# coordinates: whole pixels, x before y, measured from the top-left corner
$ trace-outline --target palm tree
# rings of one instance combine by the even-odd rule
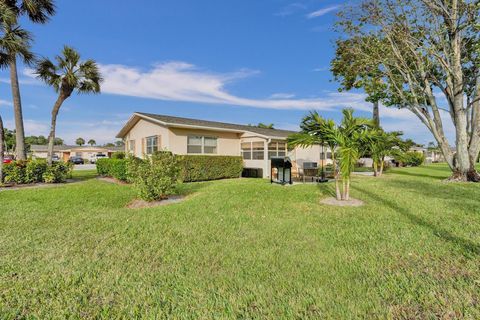
[[[0,6],[0,68],[10,68],[10,75],[12,94],[14,101],[14,109],[16,128],[16,145],[17,159],[23,160],[26,158],[24,136],[23,115],[22,117],[21,103],[17,94],[18,89],[18,78],[15,76],[16,72],[16,56],[20,57],[27,66],[33,61],[34,57],[30,50],[32,38],[30,34],[16,25],[17,17],[16,11],[11,8],[7,3],[1,1]]]
[[[331,120],[325,120],[314,111],[304,118],[301,125],[302,131],[289,137],[289,144],[301,146],[311,146],[315,144],[326,144],[331,148],[334,164],[334,169],[336,196],[337,200],[343,200],[348,201],[350,198],[350,177],[359,158],[361,153],[361,146],[364,145],[368,137],[368,130],[374,126],[371,120],[367,119],[354,117],[352,109],[344,109],[341,125],[337,125]],[[339,181],[341,177],[342,183],[342,190],[340,190]],[[338,158],[334,157],[337,152]],[[338,159],[339,165],[335,164]]]
[[[23,119],[20,90],[18,81],[17,60],[19,56],[27,66],[32,63],[34,57],[29,51],[32,38],[28,32],[20,28],[17,24],[19,16],[27,16],[31,22],[45,24],[55,12],[54,0],[6,0],[2,2],[2,11],[7,12],[11,15],[13,14],[13,18],[6,19],[2,19],[1,24],[5,35],[10,34],[15,35],[17,41],[19,41],[20,46],[5,47],[8,58],[8,66],[10,70],[10,78],[13,100],[16,131],[16,151],[17,159],[23,160],[26,159],[25,137]]]
[[[89,145],[92,146],[96,145],[96,141],[92,139],[91,138],[88,142]]]
[[[402,142],[400,138],[403,132],[385,132],[382,128],[377,127],[371,130],[370,130],[367,136],[367,143],[364,148],[369,152],[372,158],[373,162],[374,176],[378,177],[383,174],[385,158],[386,156],[391,155],[395,153],[395,149],[399,150]]]
[[[274,129],[274,124],[272,123],[268,124],[260,123],[256,126],[260,128],[270,129]]]
[[[85,140],[82,138],[80,137],[76,139],[76,144],[79,146],[83,146],[85,144]]]
[[[336,161],[336,155],[337,143],[335,139],[331,139],[326,133],[331,132],[337,127],[333,120],[327,120],[321,117],[316,111],[312,111],[310,114],[304,117],[300,126],[301,128],[301,132],[289,136],[288,140],[288,144],[293,147],[297,146],[304,147],[309,147],[313,145],[327,145],[331,152],[332,156],[334,180],[335,180],[335,187],[337,200],[341,199],[340,195],[339,180],[339,173]]]
[[[79,53],[70,47],[65,46],[61,55],[55,57],[57,65],[45,58],[38,62],[36,70],[37,76],[49,85],[53,87],[58,94],[58,97],[53,107],[52,111],[51,126],[50,130],[47,160],[48,164],[51,165],[52,159],[55,135],[56,121],[59,110],[65,100],[68,99],[75,90],[79,93],[100,93],[100,83],[102,80],[98,66],[95,61],[91,59],[81,62]]]

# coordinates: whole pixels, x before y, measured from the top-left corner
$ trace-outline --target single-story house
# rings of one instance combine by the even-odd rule
[[[259,176],[270,178],[270,157],[278,157],[289,156],[294,164],[293,173],[297,173],[302,168],[305,162],[311,162],[320,163],[322,148],[318,145],[308,148],[300,148],[288,149],[286,141],[288,136],[296,132],[285,130],[262,128],[253,126],[202,120],[154,114],[135,112],[116,136],[125,142],[125,151],[141,158],[160,150],[167,150],[180,155],[212,155],[243,156],[245,168],[257,170]],[[331,163],[331,152],[324,147],[325,163]]]
[[[58,157],[64,161],[68,161],[71,156],[78,156],[84,159],[89,160],[93,155],[100,154],[104,154],[111,158],[112,153],[120,151],[124,151],[124,147],[111,147],[91,146],[87,146],[56,145],[54,148],[54,152]],[[47,158],[48,149],[48,145],[30,145],[30,151],[32,158]]]
[[[443,155],[440,150],[430,149],[424,147],[420,147],[414,146],[415,147],[411,147],[409,151],[412,152],[416,152],[424,154],[426,163],[432,163],[441,162],[445,161]],[[454,153],[457,150],[453,149]]]

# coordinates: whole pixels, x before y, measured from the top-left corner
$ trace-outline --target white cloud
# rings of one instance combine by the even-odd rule
[[[289,93],[275,93],[269,96],[270,99],[290,99],[295,97],[295,94]]]
[[[320,17],[325,15],[329,13],[337,10],[341,6],[337,5],[331,5],[333,6],[326,7],[315,11],[308,14],[307,17],[309,19]]]
[[[285,98],[254,99],[237,96],[230,93],[226,90],[226,86],[237,80],[248,77],[259,72],[248,70],[242,70],[235,72],[222,74],[201,70],[193,65],[183,62],[169,62],[155,65],[152,69],[144,71],[137,68],[120,65],[101,65],[102,74],[105,80],[102,86],[103,93],[156,99],[160,100],[241,106],[290,110],[294,109],[309,110],[313,109],[324,110],[332,110],[348,106],[356,107],[352,104],[362,103],[363,96],[351,94],[328,93],[322,98],[305,98],[301,99]]]
[[[4,106],[8,107],[13,105],[12,102],[6,100],[0,99],[0,107]]]
[[[46,122],[30,119],[24,119],[24,126],[25,134],[26,136],[33,135],[37,136],[40,135],[44,135],[44,136],[48,135],[49,127],[48,123]],[[15,128],[15,123],[13,119],[10,119],[5,121],[5,127],[11,129]]]
[[[307,9],[306,8],[306,6],[304,4],[300,3],[296,2],[298,3],[292,3],[284,7],[278,12],[274,14],[274,15],[282,17],[290,16],[290,15],[294,14],[299,11]]]
[[[330,69],[331,68],[327,66],[325,67],[319,67],[312,70],[312,71],[316,72],[320,72],[329,71]]]

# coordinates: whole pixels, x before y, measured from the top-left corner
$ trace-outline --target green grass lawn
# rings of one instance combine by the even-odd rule
[[[228,180],[182,185],[181,190],[188,200],[171,206],[134,210],[124,208],[136,195],[131,186],[111,184],[93,179],[90,172],[75,172],[76,178],[83,177],[84,181],[55,188],[31,189],[0,192],[0,319],[50,319],[175,318],[179,319],[250,318],[274,319],[291,318],[341,319],[364,318],[451,319],[455,318],[480,319],[480,185],[446,183],[441,181],[450,174],[442,164],[419,168],[393,169],[383,178],[355,177],[351,196],[365,201],[366,205],[358,208],[332,207],[319,204],[319,200],[331,194],[332,184],[281,186],[257,179]]]

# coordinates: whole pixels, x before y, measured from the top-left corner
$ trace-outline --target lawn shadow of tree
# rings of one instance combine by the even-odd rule
[[[448,178],[450,176],[446,172],[444,176],[442,176],[433,174],[429,174],[417,172],[408,171],[403,169],[396,169],[391,171],[388,173],[406,176],[409,176],[423,178],[428,178],[438,180],[443,180]]]
[[[329,182],[325,183],[317,183],[317,187],[323,196],[327,196],[334,197],[335,199],[336,195],[335,186],[334,182]]]
[[[472,241],[455,235],[446,229],[440,228],[436,226],[424,219],[412,213],[406,208],[400,206],[396,203],[392,201],[386,199],[375,193],[368,191],[357,186],[352,186],[357,192],[362,193],[373,200],[379,202],[405,217],[409,219],[413,223],[424,228],[429,230],[435,236],[441,239],[452,243],[463,248],[467,252],[476,255],[480,255],[480,245]]]

